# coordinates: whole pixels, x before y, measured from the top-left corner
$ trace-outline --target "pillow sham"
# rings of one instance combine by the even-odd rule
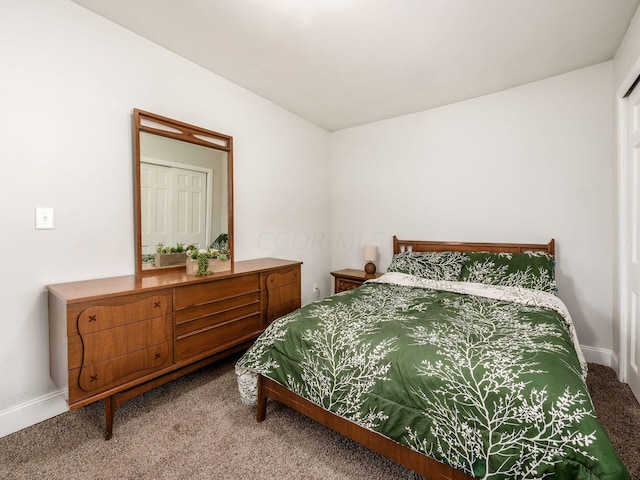
[[[404,273],[427,279],[455,281],[459,280],[463,266],[467,257],[463,252],[411,252],[407,251],[393,256],[392,262],[387,270],[389,272],[395,272]]]
[[[482,283],[492,285],[511,286],[539,290],[551,293],[557,293],[554,271],[555,263],[553,256],[543,252],[507,253],[475,252],[467,252],[468,259],[462,269],[460,280],[464,281]]]

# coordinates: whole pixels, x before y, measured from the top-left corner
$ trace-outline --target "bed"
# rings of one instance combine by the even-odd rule
[[[393,237],[394,256],[386,274],[355,289],[312,303],[274,322],[235,365],[243,403],[257,403],[257,421],[265,420],[267,399],[274,399],[430,479],[513,478],[569,478],[626,479],[630,478],[597,419],[585,384],[586,366],[569,313],[556,294],[554,274],[554,239],[547,244],[461,243],[402,240]]]

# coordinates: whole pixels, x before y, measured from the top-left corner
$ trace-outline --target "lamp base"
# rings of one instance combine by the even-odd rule
[[[376,266],[373,262],[369,262],[365,264],[364,269],[365,273],[370,274],[374,274],[376,271]]]

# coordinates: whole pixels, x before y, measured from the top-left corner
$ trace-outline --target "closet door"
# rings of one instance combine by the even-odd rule
[[[203,248],[207,248],[207,191],[208,173],[144,162],[140,164],[141,216],[144,220],[141,225],[142,243],[142,254],[152,254],[156,252],[156,246],[161,243],[165,245],[175,247],[178,242],[187,245],[193,244]]]
[[[174,200],[172,204],[173,228],[172,235],[173,241],[172,245],[179,242],[186,245],[193,244],[203,248],[208,247],[206,234],[207,222],[206,200],[207,196],[207,174],[203,172],[181,169],[172,167],[172,196]]]
[[[156,252],[156,245],[163,243],[169,245],[171,218],[171,168],[149,163],[141,163],[140,167],[141,217],[144,220],[141,224],[142,246],[142,254],[152,254]]]
[[[628,321],[628,332],[626,348],[627,352],[623,359],[626,363],[626,379],[636,397],[640,400],[640,87],[636,86],[628,97],[627,139],[628,183],[627,205],[628,209],[627,263],[628,307],[627,315]]]

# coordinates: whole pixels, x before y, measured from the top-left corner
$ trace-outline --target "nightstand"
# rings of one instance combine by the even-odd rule
[[[334,289],[334,293],[338,293],[344,291],[353,289],[359,287],[366,281],[371,279],[378,278],[384,274],[382,273],[366,274],[363,270],[351,269],[345,269],[336,271],[330,273],[335,278]]]

